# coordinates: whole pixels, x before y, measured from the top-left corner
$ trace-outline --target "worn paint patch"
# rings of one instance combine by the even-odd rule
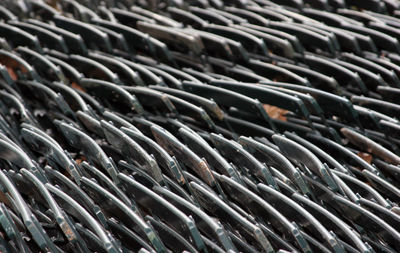
[[[289,111],[278,107],[266,104],[263,105],[263,106],[270,118],[277,119],[284,121],[287,121],[285,114],[287,114]]]

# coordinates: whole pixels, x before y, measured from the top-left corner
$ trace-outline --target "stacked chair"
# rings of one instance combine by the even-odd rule
[[[400,252],[400,2],[396,0],[163,0],[2,0],[0,8],[0,252],[7,252],[256,252],[336,252],[366,253]]]

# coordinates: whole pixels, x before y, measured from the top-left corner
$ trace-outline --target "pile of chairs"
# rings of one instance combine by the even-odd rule
[[[400,252],[400,2],[396,0],[163,0],[2,0],[0,7],[0,252],[215,252]]]

